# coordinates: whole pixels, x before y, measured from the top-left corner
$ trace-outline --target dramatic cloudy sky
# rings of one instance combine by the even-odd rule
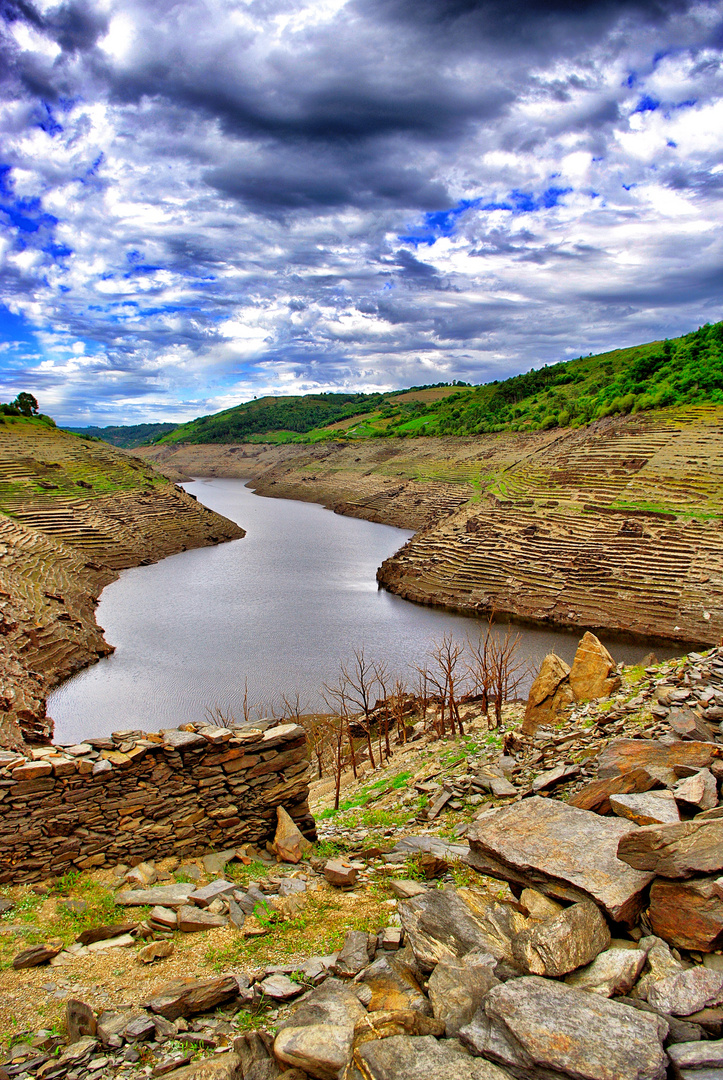
[[[46,412],[67,423],[185,419],[263,394],[342,389],[380,389],[458,378],[480,382],[559,359],[675,334],[723,317],[723,68],[723,3],[555,0],[529,4],[515,0],[63,0],[0,0],[0,401],[30,389]]]

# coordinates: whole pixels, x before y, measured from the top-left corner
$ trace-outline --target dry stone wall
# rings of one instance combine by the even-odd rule
[[[263,844],[273,838],[276,825],[276,807],[282,804],[308,838],[315,839],[314,822],[308,807],[308,753],[304,730],[296,724],[274,725],[267,720],[256,727],[221,728],[192,725],[159,733],[117,732],[109,739],[93,739],[73,747],[44,746],[23,754],[0,752],[0,882],[30,882],[80,869],[140,861],[172,854],[188,856],[215,848],[231,848],[244,843]]]

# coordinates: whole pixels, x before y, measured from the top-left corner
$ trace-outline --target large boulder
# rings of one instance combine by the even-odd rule
[[[488,953],[471,953],[461,959],[444,960],[437,965],[428,980],[429,995],[435,1017],[444,1022],[446,1035],[451,1038],[457,1037],[461,1028],[471,1020],[492,986],[497,985],[499,981],[494,975],[495,959]]]
[[[521,733],[532,736],[541,724],[548,724],[558,719],[563,711],[573,702],[573,695],[568,679],[570,668],[563,660],[554,653],[550,653],[545,657],[539,672],[530,689]]]
[[[601,953],[588,965],[566,976],[565,982],[575,988],[608,997],[628,994],[636,982],[646,962],[646,952],[640,949],[616,948],[612,947]]]
[[[669,1013],[675,1016],[687,1016],[709,1007],[723,1005],[723,972],[714,971],[701,966],[697,966],[674,973],[652,984],[648,992],[647,1002],[659,1011]]]
[[[277,857],[280,861],[297,864],[312,851],[313,845],[300,831],[286,810],[282,806],[277,806],[277,827],[274,839],[274,846]]]
[[[205,1057],[182,1068],[176,1069],[165,1074],[168,1080],[243,1080],[244,1074],[239,1056],[232,1052],[210,1057]]]
[[[615,672],[615,662],[608,651],[595,635],[588,631],[584,635],[578,646],[569,675],[569,684],[575,700],[582,701],[607,697],[620,687],[621,681]]]
[[[711,952],[723,948],[723,899],[717,890],[714,879],[706,878],[683,881],[671,881],[658,878],[653,882],[650,895],[649,917],[651,926],[655,934],[676,947],[705,952]]]
[[[661,877],[676,879],[686,879],[701,875],[713,875],[723,870],[723,818],[699,818],[677,824],[645,826],[628,833],[620,838],[617,854],[620,860],[640,871],[650,871]]]
[[[530,928],[518,935],[513,944],[514,957],[526,973],[554,977],[565,975],[589,963],[610,944],[611,936],[608,926],[598,907],[590,901],[584,901],[570,906],[554,917]]]
[[[513,980],[492,989],[471,1023],[461,1030],[460,1038],[473,1052],[510,1068],[515,1076],[558,1080],[665,1080],[667,1060],[662,1044],[668,1032],[668,1024],[660,1016],[639,1011],[595,994],[581,991],[555,981],[532,976]]]
[[[202,979],[186,978],[175,979],[163,986],[153,994],[146,1007],[168,1020],[175,1020],[181,1017],[193,1016],[210,1010],[236,997],[238,993],[238,983],[233,976],[228,975]]]
[[[677,742],[669,745],[656,740],[630,739],[618,739],[610,742],[598,757],[598,778],[603,779],[619,776],[638,768],[649,770],[667,770],[671,772],[679,766],[696,769],[710,766],[714,759],[722,757],[721,746],[713,742]]]
[[[653,875],[626,867],[617,857],[619,842],[630,830],[639,831],[632,823],[616,818],[608,818],[572,807],[560,801],[539,797],[531,797],[520,802],[491,811],[476,821],[467,834],[470,844],[469,864],[481,872],[526,887],[533,887],[554,898],[567,901],[594,900],[613,921],[634,925],[645,901],[645,893]]]
[[[414,1038],[400,1035],[363,1044],[355,1052],[355,1062],[364,1080],[443,1080],[513,1080],[508,1072],[486,1061],[473,1058],[454,1040],[438,1040],[430,1036]]]
[[[360,977],[362,982],[371,989],[371,999],[368,1004],[369,1011],[415,1011],[427,1014],[430,1010],[429,1002],[423,992],[413,969],[405,960],[404,952],[399,954],[382,956],[369,965]],[[419,979],[423,978],[421,971],[417,970]]]
[[[351,1056],[355,1025],[366,1016],[365,1010],[352,990],[336,979],[331,978],[293,1007],[289,1017],[280,1028],[274,1043],[274,1055],[288,1066],[301,1069],[315,1080],[336,1080],[340,1070],[345,1067]]]
[[[633,821],[636,825],[643,826],[654,824],[668,824],[680,822],[680,816],[674,796],[669,790],[663,791],[651,791],[644,793],[610,795],[610,805],[613,813],[620,817]]]

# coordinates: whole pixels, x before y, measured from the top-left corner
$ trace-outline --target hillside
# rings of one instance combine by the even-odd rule
[[[246,442],[311,443],[328,440],[447,435],[456,437],[505,431],[532,431],[581,426],[608,416],[633,414],[663,407],[723,402],[723,323],[704,326],[680,338],[649,343],[542,367],[507,379],[473,387],[459,383],[376,394],[320,394],[297,397],[265,397],[183,425],[151,441],[162,444],[222,444]]]
[[[166,434],[176,429],[178,425],[174,423],[147,423],[134,425],[97,427],[93,426],[82,428],[70,427],[65,429],[72,433],[87,438],[97,438],[121,448],[132,448],[153,441]]]
[[[0,416],[0,656],[0,747],[18,747],[24,740],[46,741],[53,727],[45,715],[45,697],[51,689],[73,673],[112,651],[95,622],[94,611],[101,589],[116,577],[120,569],[150,562],[179,551],[242,536],[244,532],[231,522],[208,510],[149,466],[102,442],[85,440],[58,429],[44,419]]]

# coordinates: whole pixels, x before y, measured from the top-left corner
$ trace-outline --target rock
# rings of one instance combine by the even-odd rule
[[[87,946],[104,940],[113,939],[129,934],[138,928],[138,922],[129,922],[125,923],[97,926],[88,929],[82,932],[76,939],[79,944]]]
[[[125,1038],[130,1041],[145,1041],[153,1039],[156,1033],[156,1029],[153,1019],[149,1016],[144,1016],[140,1017],[136,1017],[127,1024],[125,1030]]]
[[[218,879],[203,887],[192,892],[189,897],[189,902],[203,908],[208,908],[214,901],[231,893],[237,888],[236,884],[222,879]]]
[[[350,931],[346,936],[343,947],[339,953],[333,969],[336,974],[348,976],[356,975],[369,964],[370,960],[373,956],[374,948],[370,948],[369,934],[362,931]]]
[[[69,1044],[75,1043],[80,1039],[86,1037],[95,1037],[97,1030],[97,1019],[94,1011],[88,1004],[77,999],[68,999],[66,1003],[66,1027]]]
[[[470,953],[461,959],[442,960],[434,969],[428,980],[429,996],[435,1017],[444,1022],[444,1030],[448,1038],[456,1038],[461,1028],[470,1021],[492,987],[500,981],[494,976],[495,958],[486,953]]]
[[[206,1057],[180,1068],[176,1068],[171,1071],[164,1070],[165,1075],[171,1080],[242,1080],[241,1061],[235,1053],[230,1052],[210,1057]],[[154,1074],[158,1075],[154,1069]]]
[[[584,635],[578,646],[569,675],[569,684],[576,701],[584,701],[607,697],[620,687],[621,681],[615,672],[615,663],[611,655],[595,635],[588,631]]]
[[[684,740],[707,742],[712,741],[711,731],[703,720],[690,708],[672,708],[668,714],[667,719],[673,732]]]
[[[702,1080],[716,1080],[723,1075],[723,1040],[715,1041],[697,1041],[689,1043],[679,1043],[668,1048],[668,1053],[673,1069],[673,1080],[686,1080],[698,1077]],[[717,1070],[712,1074],[699,1070]]]
[[[650,791],[646,793],[624,794],[611,794],[609,800],[611,809],[617,816],[633,821],[636,825],[643,826],[652,824],[675,823],[680,821],[680,816],[675,799],[672,793],[667,791]]]
[[[273,844],[278,859],[283,862],[297,864],[313,850],[313,844],[305,838],[285,809],[278,805],[277,810],[277,827]]]
[[[700,770],[692,776],[680,780],[673,789],[673,794],[677,803],[685,808],[696,808],[703,811],[713,809],[717,804],[717,781],[708,768]]]
[[[115,948],[128,948],[133,946],[136,942],[134,937],[130,934],[121,934],[121,935],[92,942],[86,948],[91,952],[100,952]]]
[[[229,921],[238,929],[243,928],[246,916],[240,905],[233,900],[228,900],[229,908]]]
[[[283,974],[275,974],[267,977],[259,984],[260,989],[265,996],[277,1001],[287,1001],[299,996],[305,989],[303,984],[295,981]]]
[[[645,792],[658,785],[658,781],[644,768],[635,768],[623,774],[593,781],[585,785],[568,800],[568,805],[581,809],[595,812],[599,814],[607,814],[611,813],[610,797],[615,794],[625,794],[637,792]]]
[[[12,962],[13,969],[21,969],[34,967],[47,963],[61,952],[63,947],[61,943],[57,944],[45,943],[47,944],[36,945],[22,951],[15,956]]]
[[[667,825],[650,825],[631,832],[621,838],[618,847],[618,858],[640,871],[649,871],[666,878],[683,879],[705,874],[714,874],[723,870],[723,819],[695,820]]]
[[[182,876],[193,882],[199,881],[202,875],[198,866],[194,863],[183,863],[178,866],[175,872],[176,876]]]
[[[279,883],[278,894],[281,898],[301,894],[307,891],[307,886],[304,880],[296,878],[285,878]]]
[[[395,862],[424,853],[429,853],[447,861],[451,863],[465,858],[469,851],[468,844],[455,844],[435,836],[410,836],[403,838],[396,843],[394,847],[384,858],[386,862]]]
[[[164,959],[172,955],[174,948],[173,942],[167,941],[157,941],[149,944],[140,949],[137,955],[137,960],[142,963],[149,964],[161,959]]]
[[[407,899],[427,891],[427,887],[419,882],[411,879],[396,879],[389,882],[389,885],[392,892],[397,898]]]
[[[235,1039],[233,1045],[235,1054],[239,1057],[241,1065],[241,1076],[250,1080],[274,1080],[281,1075],[281,1070],[273,1057],[273,1037],[262,1030],[247,1033]]]
[[[59,1068],[63,1070],[72,1069],[89,1059],[98,1046],[98,1040],[92,1037],[86,1036],[75,1041],[64,1050],[57,1062]]]
[[[423,894],[399,903],[399,913],[406,937],[421,968],[429,972],[442,960],[460,958],[471,952],[489,952],[499,960],[504,959],[512,961],[512,939],[527,926],[524,917],[508,906],[487,899],[481,900],[468,890],[432,889]],[[479,905],[475,911],[473,904]]]
[[[522,890],[519,901],[522,906],[526,909],[530,918],[538,922],[545,921],[555,917],[564,910],[563,906],[535,889],[527,888]]]
[[[432,1036],[416,1037],[399,1035],[365,1043],[354,1052],[354,1060],[364,1080],[454,1080],[511,1080],[510,1074],[487,1061],[470,1057],[455,1040],[439,1041]]]
[[[196,888],[193,884],[172,884],[174,885],[156,886],[150,888],[118,892],[114,898],[116,905],[127,906],[160,906],[170,908],[178,908],[188,903],[189,898]]]
[[[553,768],[540,773],[535,779],[531,785],[532,791],[536,793],[550,788],[573,778],[580,773],[580,766],[576,765],[567,765],[563,763]]]
[[[358,870],[347,861],[339,858],[328,860],[324,867],[324,875],[327,881],[332,885],[339,888],[348,888],[353,887],[358,876]]]
[[[652,935],[641,939],[639,946],[646,954],[646,961],[643,971],[643,975],[632,989],[630,994],[631,998],[646,1001],[649,989],[656,982],[670,975],[684,970],[683,965],[673,956],[667,943],[658,937]]]
[[[77,916],[85,914],[87,910],[88,906],[86,902],[73,899],[68,899],[61,902],[60,907],[70,914]]]
[[[148,1008],[169,1020],[196,1015],[209,1010],[235,997],[238,992],[238,985],[234,976],[220,976],[202,979],[184,978],[173,980],[159,989],[147,1004]]]
[[[427,1013],[431,1012],[429,1003],[422,990],[414,971],[405,961],[403,953],[392,956],[382,956],[367,967],[362,976],[363,984],[371,990],[371,997],[367,1006],[370,1012],[381,1011],[413,1011]],[[418,972],[420,980],[422,975]]]
[[[301,1069],[316,1080],[335,1080],[340,1070],[345,1067],[351,1055],[355,1025],[367,1014],[353,991],[337,980],[329,979],[293,1008],[289,1018],[281,1027],[274,1042],[274,1054],[278,1060]]]
[[[461,1030],[461,1039],[475,1053],[510,1067],[518,1077],[543,1077],[548,1080],[665,1080],[667,1059],[662,1046],[669,1026],[657,1015],[635,1010],[595,994],[585,992],[555,981],[532,976],[513,980],[492,989],[472,1022]]]
[[[229,920],[224,916],[213,914],[190,905],[180,907],[178,914],[178,927],[183,932],[188,933],[204,931],[214,927],[225,926]]]
[[[124,1037],[127,1026],[134,1020],[148,1020],[148,1014],[142,1009],[130,1007],[126,1007],[116,1010],[108,1010],[100,1014],[97,1023],[97,1035],[104,1048],[120,1046]]]
[[[559,977],[589,963],[610,944],[611,936],[606,922],[596,905],[589,900],[571,905],[553,918],[521,932],[513,942],[513,955],[522,969],[531,974]]]
[[[205,870],[208,875],[216,875],[221,874],[228,863],[234,860],[237,856],[237,848],[231,848],[216,852],[210,852],[203,856],[202,861]]]
[[[172,909],[159,906],[155,906],[149,913],[149,918],[150,922],[161,929],[176,930],[178,926],[178,912]]]
[[[709,767],[714,759],[720,756],[721,749],[715,742],[679,742],[668,745],[656,740],[630,739],[618,739],[611,741],[598,757],[598,778],[605,779],[627,773],[638,768],[649,770],[653,768],[671,770],[678,766],[687,766],[695,769]]]
[[[545,657],[540,670],[530,689],[522,729],[522,734],[532,736],[540,725],[558,719],[560,715],[574,700],[573,693],[569,683],[570,667],[553,652]]]
[[[420,1036],[432,1035],[438,1037],[444,1034],[444,1023],[434,1018],[415,1011],[375,1011],[366,1016],[355,1024],[353,1044],[355,1049],[364,1043],[399,1035]]]
[[[143,886],[151,885],[157,878],[157,872],[155,866],[151,863],[142,862],[124,874],[124,880]]]
[[[589,965],[565,976],[565,982],[570,986],[606,997],[628,994],[636,982],[646,962],[646,953],[639,949],[611,948],[599,954]]]
[[[555,898],[571,901],[591,899],[601,907],[613,921],[634,925],[644,904],[645,892],[652,875],[630,870],[623,866],[617,857],[619,841],[636,827],[619,819],[604,818],[561,802],[536,796],[486,814],[471,826],[468,835],[470,842],[469,864],[480,872],[528,887],[534,887]]]
[[[705,952],[711,952],[723,948],[723,899],[716,890],[714,880],[709,877],[681,882],[656,879],[651,887],[649,913],[650,924],[655,934],[676,947]]]
[[[163,742],[166,747],[177,750],[181,749],[186,750],[204,747],[207,741],[200,735],[194,732],[182,731],[175,729],[163,729],[159,732],[163,738]]]
[[[4,897],[0,897],[0,915],[5,914],[11,911],[15,908],[15,902],[9,899]]]
[[[649,1004],[660,1011],[670,1013],[675,1016],[688,1016],[702,1009],[723,1004],[723,973],[714,971],[701,966],[696,966],[667,976],[653,983],[649,988],[647,998]]]

